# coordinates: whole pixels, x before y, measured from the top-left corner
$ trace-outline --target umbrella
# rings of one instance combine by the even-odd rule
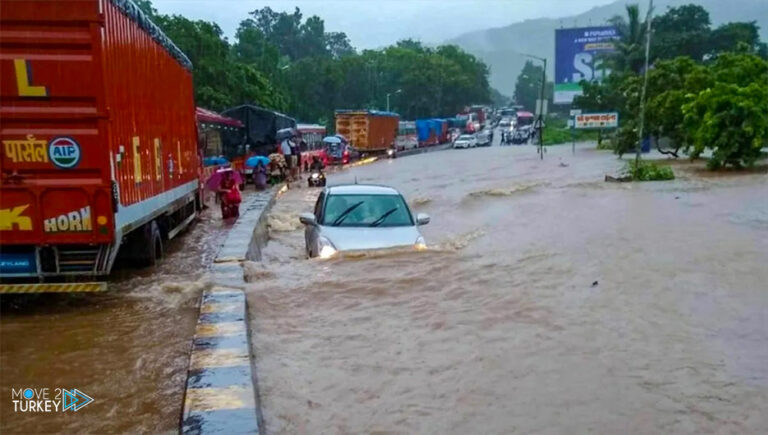
[[[205,183],[205,187],[210,190],[218,190],[220,187],[225,174],[230,172],[236,184],[243,184],[242,178],[239,172],[234,170],[230,168],[226,168],[218,170],[211,175]]]
[[[343,140],[336,136],[330,136],[323,138],[323,142],[338,144],[342,142],[342,141]]]
[[[245,162],[245,166],[252,167],[256,167],[260,161],[265,166],[269,165],[270,161],[271,160],[267,157],[263,156],[253,156],[248,158]]]
[[[223,165],[229,164],[230,163],[226,158],[220,157],[204,157],[203,162],[204,166]]]
[[[344,136],[340,134],[335,134],[334,136],[340,139],[342,142],[347,143],[349,142],[347,138]]]
[[[283,129],[277,130],[276,134],[275,136],[278,141],[296,136],[293,128],[285,128]]]

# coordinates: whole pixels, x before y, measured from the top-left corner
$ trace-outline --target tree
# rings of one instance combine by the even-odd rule
[[[154,19],[158,14],[157,10],[153,6],[151,0],[134,0],[134,2],[144,14],[146,14],[150,19]]]
[[[694,72],[701,72],[704,68],[688,57],[679,57],[675,59],[657,62],[649,72],[647,97],[646,122],[648,132],[653,139],[659,152],[678,158],[680,149],[688,144],[689,138],[683,123],[684,119],[682,110],[682,106],[688,101],[688,95],[698,93],[706,87],[702,81],[689,79]],[[670,150],[664,150],[659,145],[659,140],[662,136],[669,139],[672,145]]]
[[[735,22],[724,24],[712,31],[709,40],[709,45],[711,49],[711,53],[734,52],[738,51],[743,52],[756,54],[764,59],[768,58],[768,46],[760,41],[759,32],[759,28],[754,20],[751,22]]]
[[[355,52],[344,32],[325,32],[324,21],[317,16],[311,16],[304,20],[300,8],[295,8],[293,13],[277,12],[267,7],[250,12],[251,17],[249,25],[259,30],[266,40],[277,48],[279,52],[291,61],[315,57],[329,57],[338,58]]]
[[[608,65],[615,71],[631,71],[637,73],[641,71],[644,65],[644,50],[647,26],[640,18],[639,8],[637,4],[631,4],[626,6],[626,10],[627,14],[626,18],[621,16],[615,16],[608,21],[617,28],[619,39],[616,44],[615,51],[605,56]]]
[[[691,98],[691,101],[683,106],[684,122],[693,143],[692,157],[698,157],[706,149],[710,149],[714,152],[708,162],[709,167],[715,169],[728,165],[738,167],[752,165],[761,154],[761,150],[768,142],[768,63],[754,55],[728,53],[720,56],[707,69],[711,77],[706,88]]]
[[[536,101],[539,99],[541,83],[543,75],[543,67],[536,65],[531,61],[526,62],[521,72],[518,76],[515,87],[514,97],[515,103],[531,110],[536,107]]]
[[[726,165],[731,165],[735,167],[751,166],[761,154],[761,149],[768,141],[768,86],[758,83],[753,83],[746,87],[723,83],[717,83],[714,87],[701,92],[694,101],[683,106],[686,124],[690,129],[694,145],[692,156],[697,157],[706,149],[712,149],[713,153],[707,165],[712,169],[717,169]]]
[[[256,103],[279,110],[284,110],[287,106],[287,97],[275,87],[268,77],[258,70],[255,66],[239,63],[233,56],[229,45],[223,37],[221,29],[214,23],[201,20],[192,21],[178,15],[171,16],[156,15],[153,20],[166,34],[187,56],[193,64],[193,79],[197,104],[216,110],[220,110],[237,104],[248,103]]]
[[[709,51],[710,35],[710,19],[709,14],[702,6],[689,4],[678,7],[671,8],[664,14],[653,19],[652,58],[671,59],[680,56],[688,56],[697,61],[701,61]]]
[[[235,35],[237,41],[233,46],[233,51],[235,56],[238,61],[255,66],[262,71],[273,77],[277,70],[280,59],[280,54],[276,46],[269,42],[264,34],[257,27],[255,23],[252,19],[247,19],[242,21]]]

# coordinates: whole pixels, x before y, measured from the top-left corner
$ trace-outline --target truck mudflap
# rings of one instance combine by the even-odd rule
[[[81,282],[79,283],[31,283],[9,284],[0,284],[0,294],[23,293],[70,293],[93,292],[102,292],[107,290],[107,282]]]

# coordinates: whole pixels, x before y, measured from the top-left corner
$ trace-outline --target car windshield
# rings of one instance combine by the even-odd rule
[[[457,139],[460,140],[471,140],[473,137],[470,135],[462,135]]]
[[[351,227],[377,227],[410,226],[414,225],[410,212],[402,197],[396,194],[385,195],[350,194],[338,195],[333,195],[328,196],[321,225]]]

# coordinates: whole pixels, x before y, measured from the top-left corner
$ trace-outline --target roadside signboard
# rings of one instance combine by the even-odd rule
[[[579,115],[583,112],[582,111],[581,109],[571,109],[570,111],[570,115],[571,117]]]
[[[618,128],[619,114],[616,112],[608,112],[604,113],[587,113],[574,116],[575,129],[591,129],[614,128]]]
[[[609,73],[602,65],[602,61],[598,58],[602,54],[609,53],[615,50],[614,42],[618,37],[618,32],[614,26],[600,26],[594,27],[563,29],[555,29],[555,69],[554,104],[570,104],[575,96],[581,95],[582,90],[579,84],[580,80],[600,80]]]

